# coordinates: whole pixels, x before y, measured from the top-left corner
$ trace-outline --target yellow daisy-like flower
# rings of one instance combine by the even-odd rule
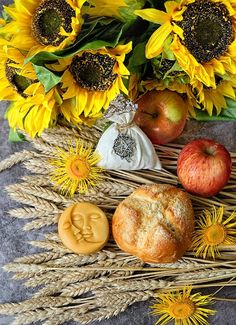
[[[53,170],[51,174],[51,178],[54,183],[59,186],[64,194],[69,194],[71,197],[77,191],[80,193],[86,193],[89,187],[95,187],[100,179],[101,177],[102,168],[96,166],[96,165],[100,159],[98,154],[92,152],[92,146],[85,147],[83,143],[77,140],[74,148],[72,144],[69,146],[67,151],[61,148],[57,148],[55,155],[51,160],[50,163],[53,166]]]
[[[150,59],[162,53],[165,43],[169,37],[173,37],[170,49],[181,68],[189,75],[191,81],[196,79],[204,84],[208,87],[216,87],[215,74],[223,75],[226,73],[236,74],[236,21],[235,0],[177,0],[175,1],[165,1],[166,12],[155,9],[150,9],[136,10],[135,13],[144,19],[160,25],[160,26],[151,36],[146,46],[146,57]]]
[[[132,47],[132,43],[131,42],[125,45],[119,45],[115,48],[111,49],[106,49],[82,51],[71,58],[59,60],[59,64],[52,65],[51,68],[57,71],[61,71],[65,70],[61,78],[62,88],[64,92],[63,95],[64,102],[61,109],[65,112],[67,111],[67,119],[80,119],[81,115],[87,118],[95,118],[104,109],[108,108],[109,104],[121,91],[128,95],[128,91],[123,83],[122,78],[128,78],[129,72],[124,63],[125,55],[131,51]]]
[[[215,314],[215,311],[205,307],[213,301],[213,297],[209,295],[202,295],[198,293],[191,294],[192,288],[188,286],[180,290],[176,290],[162,293],[158,293],[156,299],[156,303],[151,307],[153,310],[152,314],[158,315],[162,315],[156,323],[155,325],[159,324],[163,325],[167,324],[173,320],[175,325],[206,325],[210,323],[205,319],[209,316]]]
[[[1,33],[8,33],[12,35],[11,42],[14,47],[24,50],[29,51],[29,55],[35,54],[41,51],[53,52],[67,47],[74,42],[80,31],[83,20],[81,14],[81,9],[86,0],[15,0],[15,6],[4,7],[5,10],[13,20],[1,28]]]
[[[21,99],[25,96],[24,93],[25,89],[33,83],[36,78],[36,75],[32,66],[30,63],[24,66],[25,56],[17,49],[8,46],[9,44],[8,42],[1,39],[0,42],[0,54],[1,58],[0,69],[0,100],[8,100],[12,101]],[[27,76],[25,75],[27,71]]]
[[[49,126],[53,124],[57,117],[58,113],[58,106],[57,102],[58,94],[56,88],[51,89],[49,92],[45,93],[44,87],[38,82],[29,86],[24,92],[25,98],[20,98],[12,104],[7,112],[7,116],[9,123],[10,127],[14,129],[18,128],[28,133],[30,137],[40,136],[44,129],[48,128]]]
[[[198,102],[203,109],[207,111],[210,116],[212,116],[212,114],[215,107],[217,115],[221,114],[222,109],[227,109],[227,104],[225,98],[226,97],[230,97],[228,98],[235,99],[236,97],[235,93],[236,81],[236,76],[230,76],[232,77],[228,80],[223,80],[223,79],[217,84],[216,88],[206,87],[205,88],[203,84],[199,82],[194,82],[193,85],[193,91],[196,93],[196,97]]]
[[[236,212],[234,212],[228,217],[224,217],[224,206],[217,209],[214,205],[212,211],[204,210],[203,213],[196,223],[196,229],[193,235],[193,242],[192,247],[194,251],[196,256],[200,256],[205,259],[210,257],[214,259],[216,255],[220,257],[219,246],[230,245],[236,245],[236,221],[235,223]]]

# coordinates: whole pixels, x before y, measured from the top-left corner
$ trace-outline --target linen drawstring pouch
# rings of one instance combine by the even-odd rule
[[[137,105],[133,103],[122,95],[118,95],[111,103],[105,114],[105,118],[113,123],[105,130],[98,143],[95,151],[100,155],[101,159],[97,165],[107,169],[128,170],[153,169],[161,170],[161,164],[159,159],[151,142],[144,132],[135,124],[133,120],[137,106]]]

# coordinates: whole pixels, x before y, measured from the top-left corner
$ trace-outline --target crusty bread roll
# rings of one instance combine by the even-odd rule
[[[174,186],[162,184],[154,184],[147,186],[142,186],[134,191],[133,193],[120,203],[116,210],[112,220],[112,228],[113,236],[118,246],[124,251],[137,256],[145,262],[154,263],[172,263],[181,258],[190,245],[191,241],[192,233],[194,229],[194,214],[191,202],[187,194]]]

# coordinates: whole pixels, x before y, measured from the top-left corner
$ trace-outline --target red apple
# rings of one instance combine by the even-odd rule
[[[175,92],[167,90],[159,91],[153,90],[148,92],[144,95],[137,101],[138,107],[137,111],[135,115],[134,120],[139,127],[143,130],[152,142],[154,144],[164,144],[169,142],[173,140],[179,136],[183,131],[188,113],[187,107],[185,102],[180,95]]]
[[[187,191],[194,194],[205,197],[209,197],[217,194],[227,183],[231,173],[232,161],[229,153],[224,146],[210,139],[200,139],[189,142],[181,151],[177,162],[177,172],[180,182]]]

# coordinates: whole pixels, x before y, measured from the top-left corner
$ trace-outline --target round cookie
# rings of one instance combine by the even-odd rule
[[[69,207],[64,211],[60,217],[58,224],[58,230],[59,236],[65,246],[75,253],[87,255],[98,251],[104,247],[109,238],[109,224],[107,218],[102,210],[95,205],[86,202],[82,202]]]
[[[125,200],[120,203],[115,212],[112,221],[112,228],[113,236],[118,246],[124,251],[137,256],[145,262],[154,263],[172,263],[182,257],[186,250],[190,247],[191,243],[192,233],[194,229],[194,213],[191,202],[187,194],[174,186],[162,184],[152,184],[154,185],[142,186],[136,190],[129,196]]]

